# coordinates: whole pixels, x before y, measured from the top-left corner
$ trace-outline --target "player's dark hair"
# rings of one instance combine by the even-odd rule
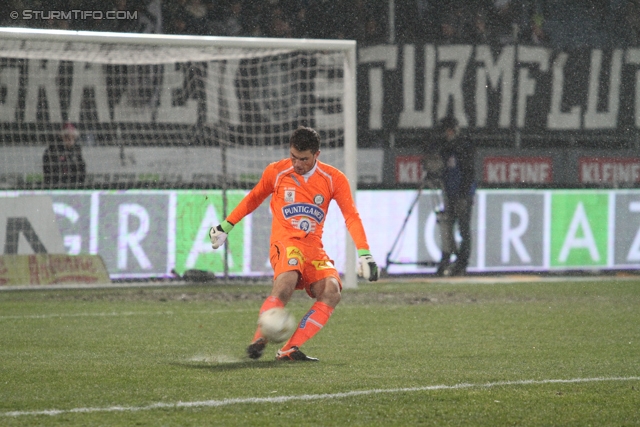
[[[320,146],[320,137],[317,131],[311,128],[307,127],[300,126],[293,132],[290,138],[290,146],[294,147],[297,151],[305,151],[309,150],[311,153],[315,153],[319,150]]]

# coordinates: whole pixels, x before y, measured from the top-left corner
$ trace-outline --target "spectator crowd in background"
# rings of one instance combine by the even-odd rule
[[[58,29],[249,37],[356,39],[360,45],[388,43],[483,43],[500,45],[517,43],[539,45],[563,49],[586,47],[604,47],[640,45],[640,0],[394,0],[392,9],[388,0],[117,0],[112,3],[95,0],[9,0],[0,5],[0,25]],[[46,19],[50,11],[104,11],[109,10],[137,12],[137,19]],[[42,11],[40,18],[23,19],[23,10]]]

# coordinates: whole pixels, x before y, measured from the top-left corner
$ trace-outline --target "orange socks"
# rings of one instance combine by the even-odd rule
[[[302,319],[298,327],[292,336],[282,349],[284,351],[289,349],[294,346],[299,347],[321,330],[328,321],[334,310],[334,308],[322,302],[315,302],[311,308]]]
[[[300,322],[298,327],[292,336],[282,349],[287,350],[294,346],[299,347],[322,329],[332,315],[334,308],[322,302],[315,302],[307,313]],[[285,306],[281,300],[273,296],[269,296],[264,302],[260,310],[260,313],[272,308]],[[253,337],[253,343],[262,336],[258,327]]]
[[[278,298],[274,296],[269,296],[264,302],[259,312],[260,314],[269,309],[279,307],[285,307],[284,303]],[[255,342],[258,338],[262,337],[258,326],[254,335],[253,342]]]

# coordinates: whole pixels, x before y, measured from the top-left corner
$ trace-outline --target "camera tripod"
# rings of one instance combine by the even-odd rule
[[[439,178],[431,178],[428,176],[420,182],[415,199],[414,199],[407,212],[405,218],[399,231],[386,257],[386,262],[387,270],[390,265],[414,265],[430,267],[437,266],[440,261],[400,261],[391,259],[397,246],[405,231],[406,226],[412,213],[422,194],[424,189],[437,190],[431,193],[434,206],[436,206],[436,214],[437,222],[440,223],[440,218],[444,215],[443,206],[442,194],[440,190],[441,187]]]

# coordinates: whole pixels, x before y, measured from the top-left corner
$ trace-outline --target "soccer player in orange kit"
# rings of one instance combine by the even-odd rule
[[[346,226],[356,245],[360,261],[359,274],[370,281],[378,281],[378,267],[370,253],[364,228],[353,199],[347,178],[341,171],[318,160],[320,143],[320,136],[313,128],[299,127],[290,136],[290,157],[270,164],[265,169],[259,182],[222,223],[210,229],[212,248],[216,249],[225,243],[228,234],[241,219],[255,210],[268,196],[272,195],[270,206],[273,216],[270,243],[270,261],[275,274],[271,294],[263,303],[260,313],[275,307],[285,307],[296,289],[303,290],[316,300],[309,311],[303,317],[293,335],[277,353],[276,359],[286,361],[317,361],[318,359],[307,356],[299,348],[317,333],[327,322],[341,298],[342,285],[338,272],[323,248],[322,237],[324,222],[331,199],[336,201],[345,219]],[[252,342],[247,348],[247,355],[253,359],[260,358],[268,342],[257,328]]]

